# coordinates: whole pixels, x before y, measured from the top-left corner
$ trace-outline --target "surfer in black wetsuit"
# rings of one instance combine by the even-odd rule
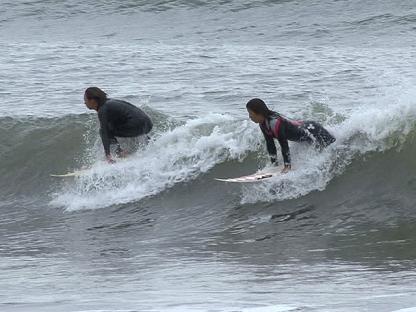
[[[108,99],[106,93],[97,87],[91,87],[85,90],[84,99],[85,105],[89,108],[97,111],[100,124],[100,134],[104,148],[105,154],[108,162],[113,163],[114,161],[112,158],[110,151],[110,144],[117,144],[116,155],[121,156],[125,156],[125,152],[121,147],[116,137],[136,137],[148,134],[151,130],[153,126],[152,122],[149,116],[145,114],[142,110],[131,104],[125,101],[113,99]]]
[[[267,146],[267,150],[271,158],[271,162],[277,165],[276,156],[277,152],[274,139],[277,139],[281,147],[281,150],[284,162],[284,167],[281,173],[287,173],[291,168],[291,164],[290,151],[288,141],[305,142],[312,144],[318,149],[322,149],[331,144],[336,140],[323,126],[316,122],[312,121],[296,121],[288,119],[273,111],[271,111],[261,99],[252,99],[247,103],[246,107],[249,113],[249,116],[252,121],[259,124],[266,141]]]

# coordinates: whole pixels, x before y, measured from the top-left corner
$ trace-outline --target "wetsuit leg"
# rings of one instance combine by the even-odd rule
[[[316,147],[321,149],[326,147],[331,144],[336,140],[334,136],[327,131],[323,126],[316,122],[312,121],[306,121],[303,125],[302,127],[307,133],[313,137],[312,140]]]
[[[127,141],[123,142],[123,148],[120,147],[120,144],[117,143],[117,148],[115,151],[116,155],[120,157],[124,157],[125,155],[136,151],[140,144],[138,140],[134,139],[145,135],[149,133],[152,129],[153,125],[150,119],[145,119],[143,120],[137,120],[125,123],[115,129],[112,133],[115,136],[122,138],[129,138]]]
[[[108,137],[111,145],[112,144],[118,144],[118,142],[111,128],[111,127],[112,126],[108,127],[110,131],[108,131]],[[101,137],[103,134],[102,129],[101,128],[99,132]]]
[[[108,127],[108,131],[107,135],[109,140],[110,145],[116,145],[116,154],[119,154],[122,150],[120,146],[120,144],[114,134],[114,131],[110,123]],[[102,136],[102,129],[100,129],[100,136]]]
[[[150,119],[146,119],[137,121],[135,120],[129,121],[113,130],[113,135],[117,137],[135,137],[139,136],[144,135],[150,132],[153,126],[153,125]]]

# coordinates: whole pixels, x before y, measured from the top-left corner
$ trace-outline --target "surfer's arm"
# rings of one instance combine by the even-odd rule
[[[261,129],[266,142],[266,145],[269,156],[272,163],[277,165],[277,156],[276,158],[277,151],[275,143],[273,137],[272,137],[266,133],[265,133],[263,129]]]
[[[291,162],[290,151],[288,141],[286,138],[279,138],[279,140],[278,140],[281,147],[282,156],[283,158],[285,167],[289,167],[291,166]]]
[[[110,157],[111,159],[110,146],[110,135],[108,127],[108,123],[107,114],[106,110],[103,107],[98,113],[98,115],[100,123],[100,134],[102,141],[106,157]]]
[[[288,140],[288,132],[292,129],[289,126],[288,122],[285,120],[281,125],[279,130],[279,134],[278,141],[279,142],[284,163],[284,167],[282,171],[282,173],[284,173],[288,172],[291,168],[291,161],[290,150]]]

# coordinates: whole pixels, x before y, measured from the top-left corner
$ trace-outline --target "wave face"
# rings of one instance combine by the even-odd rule
[[[0,120],[0,127],[5,134],[0,155],[3,164],[0,181],[3,192],[9,196],[17,193],[35,196],[43,194],[51,199],[51,204],[70,210],[92,209],[140,201],[145,198],[163,196],[164,192],[180,185],[186,185],[192,198],[193,181],[197,180],[210,186],[214,177],[237,176],[250,173],[266,165],[267,161],[263,140],[259,130],[254,124],[227,114],[211,114],[179,122],[149,108],[145,108],[155,121],[155,130],[150,143],[129,157],[111,166],[102,161],[102,146],[97,134],[96,116],[92,115],[71,115],[60,118],[39,119],[34,117],[21,119],[5,117]],[[328,186],[336,177],[362,180],[361,173],[354,170],[359,166],[371,166],[375,163],[385,163],[394,184],[402,185],[399,178],[403,167],[403,158],[408,162],[405,167],[413,167],[411,156],[416,145],[413,140],[415,131],[416,107],[413,103],[412,96],[408,94],[384,105],[382,109],[377,106],[367,106],[353,112],[348,116],[339,116],[321,104],[312,104],[311,109],[304,111],[304,117],[320,120],[336,136],[337,141],[320,154],[307,145],[291,143],[291,150],[295,169],[290,173],[259,183],[242,186],[238,201],[242,204],[283,201],[302,197],[314,191],[320,191],[323,198],[331,196]],[[73,180],[58,180],[50,178],[49,174],[70,171],[84,166],[92,168],[87,174]],[[385,172],[385,167],[369,172],[365,179],[377,186],[380,171]],[[226,191],[230,186],[224,183],[223,187]],[[356,174],[356,178],[350,176]]]

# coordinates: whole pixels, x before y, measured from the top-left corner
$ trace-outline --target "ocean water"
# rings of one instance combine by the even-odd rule
[[[0,0],[0,9],[0,232],[0,311],[150,311],[185,312],[375,311],[416,312],[416,1],[407,1],[312,1],[225,1],[156,1]],[[293,118],[319,120],[338,140],[321,154],[302,144],[291,143],[294,170],[289,174],[251,185],[223,184],[213,178],[246,175],[266,166],[268,159],[260,129],[248,119],[244,104],[252,97],[261,97],[275,110]],[[144,109],[154,121],[151,142],[133,155],[111,166],[104,164],[96,114],[88,111],[83,103],[83,91],[90,86],[99,86],[112,97],[126,100]],[[93,169],[86,175],[73,179],[54,179],[49,174],[66,172],[86,166]]]

